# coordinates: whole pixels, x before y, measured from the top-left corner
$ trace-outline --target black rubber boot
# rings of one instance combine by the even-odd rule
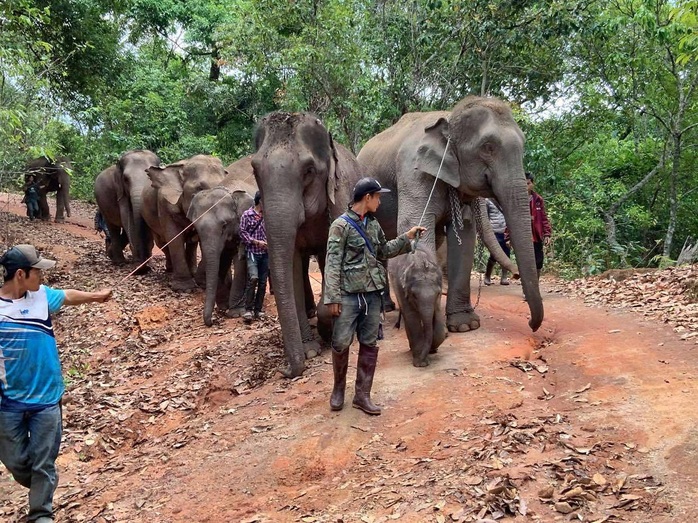
[[[352,405],[357,408],[371,415],[381,415],[381,409],[372,402],[370,395],[372,384],[377,362],[378,351],[378,347],[372,347],[361,344],[358,358],[355,394]]]
[[[330,407],[332,411],[338,411],[343,408],[344,402],[349,355],[349,349],[347,348],[342,352],[338,352],[332,347],[332,359],[334,378],[334,385],[330,400]]]

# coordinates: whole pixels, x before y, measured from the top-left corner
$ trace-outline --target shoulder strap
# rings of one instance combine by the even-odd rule
[[[263,220],[263,218],[259,218],[261,219],[257,220],[254,226],[248,233],[250,235],[254,233],[257,229]]]
[[[363,228],[358,225],[357,222],[350,217],[346,213],[341,215],[342,220],[343,219],[357,231],[361,236],[364,240],[367,247],[373,256],[375,257],[375,252],[371,241],[366,234],[363,229]]]

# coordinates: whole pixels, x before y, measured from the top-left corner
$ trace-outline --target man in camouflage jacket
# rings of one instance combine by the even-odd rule
[[[363,178],[355,185],[353,202],[347,212],[335,220],[330,227],[324,275],[325,284],[324,301],[334,318],[332,348],[334,383],[330,404],[332,410],[341,410],[343,406],[350,345],[356,331],[360,346],[358,360],[355,394],[352,405],[369,414],[379,415],[382,410],[371,401],[370,394],[377,361],[378,349],[376,345],[381,311],[381,296],[387,282],[386,270],[381,261],[411,251],[410,241],[426,228],[417,226],[388,242],[378,222],[372,215],[380,204],[380,193],[390,192],[372,178]]]

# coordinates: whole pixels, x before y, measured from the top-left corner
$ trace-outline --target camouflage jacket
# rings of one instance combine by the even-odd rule
[[[332,224],[329,231],[324,277],[325,285],[324,304],[341,303],[341,296],[345,294],[377,291],[385,288],[387,281],[386,270],[380,261],[411,251],[411,245],[405,234],[387,242],[383,231],[378,222],[373,216],[367,215],[365,225],[356,213],[350,209],[345,213],[353,219],[371,240],[376,256],[371,253],[362,236],[342,217],[337,218]]]

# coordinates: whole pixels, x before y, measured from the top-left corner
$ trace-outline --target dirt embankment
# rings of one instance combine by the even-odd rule
[[[91,231],[91,208],[77,208],[66,224],[30,223],[16,206],[0,214],[0,231],[13,242],[30,241],[60,261],[46,276],[50,285],[82,288],[115,287],[114,300],[104,305],[66,308],[54,318],[69,392],[65,396],[65,433],[59,464],[61,479],[56,495],[57,522],[293,522],[597,521],[664,522],[697,520],[698,434],[695,429],[698,364],[695,340],[658,319],[605,305],[591,293],[586,303],[557,281],[544,279],[545,323],[535,335],[527,328],[527,308],[518,285],[484,287],[478,312],[484,325],[473,333],[451,334],[427,368],[412,368],[404,332],[393,329],[396,313],[389,314],[372,397],[385,408],[380,417],[370,417],[349,406],[335,414],[327,406],[333,378],[328,351],[310,361],[303,377],[288,381],[275,372],[284,356],[272,297],[268,297],[269,319],[248,326],[237,320],[218,317],[212,329],[202,326],[202,293],[180,295],[169,291],[162,258],[154,260],[152,273],[123,280],[129,268],[115,268],[104,258],[101,240]],[[26,508],[26,494],[0,466],[0,521],[20,522]],[[348,401],[355,371],[355,354],[350,363]]]

